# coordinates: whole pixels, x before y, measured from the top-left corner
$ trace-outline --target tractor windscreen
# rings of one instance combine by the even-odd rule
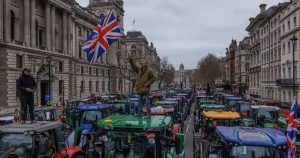
[[[98,110],[96,111],[83,111],[82,113],[80,122],[84,124],[93,123],[101,119],[102,117],[102,115],[100,111]]]
[[[32,137],[30,136],[26,136],[22,134],[3,134],[0,140],[0,158],[14,157],[23,158],[31,158],[32,156]]]

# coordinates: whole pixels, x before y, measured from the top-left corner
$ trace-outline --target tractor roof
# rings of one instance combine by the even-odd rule
[[[256,109],[264,108],[265,109],[269,109],[280,110],[280,108],[279,107],[264,105],[252,105],[251,108]]]
[[[135,102],[139,101],[139,98],[130,98],[129,97],[128,102]]]
[[[238,101],[243,99],[239,97],[227,97],[224,99],[229,100],[235,100]]]
[[[111,104],[88,104],[84,105],[81,105],[76,108],[79,110],[96,110],[105,109],[113,107]]]
[[[171,123],[171,117],[167,116],[161,116],[159,115],[151,116],[151,118],[144,118],[143,116],[125,115],[120,115],[116,114],[107,117],[98,121],[97,125],[100,127],[105,128],[111,130],[115,130],[119,129],[123,130],[128,129],[137,129],[141,130],[146,131],[154,129],[164,129],[170,127]]]
[[[248,145],[276,147],[279,145],[286,145],[286,138],[285,134],[280,131],[275,129],[266,128],[262,128],[242,127],[229,127],[219,126],[217,127],[216,128],[216,132],[221,139],[227,141],[237,143],[240,145]]]
[[[36,123],[30,124],[22,124],[18,122],[17,122],[10,124],[2,126],[0,126],[0,132],[9,133],[22,133],[30,131],[39,132],[47,131],[50,130],[58,128],[60,125],[60,123],[59,122],[45,121],[37,121]]]
[[[42,110],[47,111],[52,110],[56,110],[55,107],[51,107],[53,106],[49,107],[40,107],[35,109],[35,111],[39,111]]]
[[[240,118],[240,114],[236,112],[232,111],[226,111],[221,110],[217,111],[203,111],[203,113],[204,117],[208,118],[217,119],[238,119]]]

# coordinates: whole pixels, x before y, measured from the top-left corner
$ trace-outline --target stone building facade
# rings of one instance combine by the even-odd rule
[[[248,89],[249,83],[249,71],[250,59],[250,39],[249,37],[245,37],[242,41],[240,41],[237,47],[237,50],[235,54],[235,83],[237,84],[237,88],[236,91],[240,93],[245,93],[245,90]]]
[[[139,63],[140,59],[144,58],[145,59],[149,62],[148,64],[153,71],[155,76],[157,76],[158,71],[160,68],[160,58],[158,55],[153,43],[151,41],[150,45],[147,39],[144,35],[143,35],[141,31],[129,31],[126,36],[125,43],[126,47],[132,58],[137,64]],[[130,64],[127,62],[126,68],[132,70],[127,74],[131,74],[128,76],[123,76],[126,78],[134,79],[135,74],[131,68]],[[155,83],[151,86],[152,90],[154,90],[158,89],[158,82],[153,82]],[[129,83],[129,87],[133,87],[131,86],[135,83]],[[126,55],[126,59],[128,62],[128,59]]]
[[[232,40],[229,46],[226,51],[225,56],[226,54],[225,59],[225,75],[226,73],[225,78],[226,82],[231,85],[236,84],[235,79],[235,68],[236,70],[235,65],[236,65],[235,62],[235,58],[236,54],[235,56],[237,49],[237,44],[236,40]]]
[[[193,76],[194,70],[188,69],[184,69],[184,65],[181,63],[179,67],[179,70],[175,70],[174,84],[176,88],[185,89],[191,89],[193,85]]]
[[[125,56],[127,49],[124,39],[112,45],[106,54],[93,65],[89,65],[86,59],[86,54],[81,50],[80,46],[85,40],[108,9],[114,9],[114,12],[123,30],[123,19],[124,13],[122,0],[90,0],[90,4],[87,8],[83,8],[73,0],[0,0],[0,57],[2,61],[0,64],[0,114],[14,112],[20,105],[16,85],[16,81],[20,75],[22,69],[26,67],[32,69],[32,72],[37,82],[38,89],[35,93],[35,105],[41,105],[45,104],[45,95],[52,95],[54,104],[63,99],[70,101],[79,97],[86,98],[92,93],[99,95],[107,93],[127,93],[131,90],[127,85],[131,82],[123,78],[120,74],[129,72]],[[49,66],[51,75],[48,74]]]
[[[281,42],[281,72],[277,80],[277,84],[281,87],[281,100],[284,102],[289,102],[292,96],[296,96],[299,102],[300,97],[299,90],[300,79],[299,74],[300,74],[299,70],[300,66],[299,52],[300,40],[299,41],[300,35],[300,30],[299,32],[300,24],[300,0],[293,0],[282,12],[280,20],[281,34],[280,38]],[[291,40],[294,36],[299,39],[295,42],[294,49],[294,60],[293,57],[293,41]],[[295,95],[293,92],[293,74],[295,77]],[[294,72],[293,69],[293,59],[294,61]]]

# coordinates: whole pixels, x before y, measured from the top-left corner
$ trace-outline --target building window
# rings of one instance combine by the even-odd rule
[[[19,55],[16,55],[16,68],[23,68],[23,56]]]
[[[288,30],[290,30],[291,29],[290,22],[289,20],[288,22]]]
[[[105,89],[105,81],[103,81],[102,84],[102,90],[104,93]]]
[[[81,81],[80,90],[81,94],[82,92],[83,94],[85,87],[84,85],[85,85],[84,81]]]
[[[62,95],[64,90],[64,82],[65,81],[61,80],[59,82],[59,95]]]
[[[11,20],[10,18],[11,22],[11,29],[10,27],[11,35],[11,39],[14,40],[15,38],[15,15],[13,11],[11,9],[10,13],[11,11],[11,16],[10,14],[11,18],[10,16]]]
[[[92,69],[93,68],[89,67],[89,75],[92,75]]]
[[[108,86],[107,87],[108,89],[106,90],[110,91],[110,82],[108,80]]]
[[[85,67],[81,66],[81,74],[84,74],[84,68]]]
[[[89,81],[89,92],[93,91],[92,90],[92,81]]]
[[[288,42],[288,53],[292,52],[291,51],[291,42]]]
[[[297,80],[297,66],[295,66],[294,69],[294,76]]]
[[[82,46],[81,48],[82,42],[79,42],[79,49],[78,47],[79,54],[78,55],[79,59],[83,59],[82,52]]]
[[[298,26],[297,25],[297,20],[296,19],[298,18],[294,17],[294,27]]]
[[[63,72],[63,61],[59,61],[59,72]]]
[[[20,81],[16,80],[16,97],[19,97],[20,95],[20,90],[18,88],[18,82]]]
[[[96,81],[96,92],[99,92],[99,81]]]
[[[290,80],[292,76],[291,73],[291,67],[288,67],[288,77]]]
[[[283,75],[283,79],[286,79],[286,75],[285,68],[282,69]]]
[[[283,23],[282,28],[282,32],[285,33],[285,25]]]
[[[285,54],[285,44],[283,44],[282,47],[282,54]]]
[[[78,27],[78,32],[79,36],[82,36],[82,28],[80,27]]]
[[[96,68],[96,76],[100,75],[99,74],[99,70],[100,69]]]

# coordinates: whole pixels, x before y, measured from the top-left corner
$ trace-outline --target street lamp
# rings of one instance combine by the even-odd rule
[[[49,72],[48,76],[49,74],[48,79],[48,83],[49,81],[48,86],[48,94],[50,97],[51,93],[51,65],[52,57],[49,55],[47,55],[46,59],[48,63],[48,72],[49,70],[48,74]]]
[[[295,49],[296,41],[299,39],[294,35],[290,40],[292,41],[293,51],[293,58],[292,62],[293,70],[292,68],[293,72],[293,94],[295,97],[295,65],[294,61],[295,55]]]

